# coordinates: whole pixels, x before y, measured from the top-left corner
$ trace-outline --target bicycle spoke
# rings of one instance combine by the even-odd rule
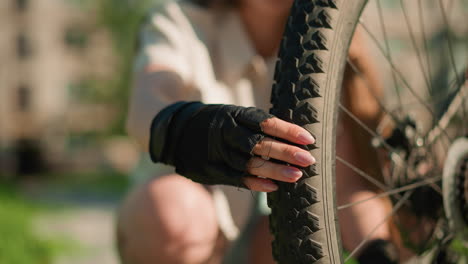
[[[449,108],[444,114],[439,120],[434,120],[434,123],[431,129],[427,131],[423,138],[425,139],[427,146],[429,146],[443,133],[449,142],[453,140],[447,133],[446,130],[449,123],[440,122],[442,118],[447,119],[448,122],[452,120],[453,116],[458,112],[456,110],[461,108],[462,110],[463,120],[467,120],[466,117],[467,116],[465,103],[468,96],[468,94],[463,94],[459,91],[463,88],[463,86],[456,89],[453,93],[456,94],[450,103]],[[448,92],[440,92],[432,96],[439,99],[433,100],[434,107],[435,106],[445,103],[449,99],[445,96]],[[419,106],[413,101],[409,101],[402,105],[407,109],[416,108]],[[452,91],[452,86],[456,85],[454,78],[449,85],[448,91]],[[461,102],[455,102],[454,99],[457,96],[462,97]],[[465,121],[462,124],[463,130],[461,131],[465,131]],[[452,116],[447,116],[448,111]],[[428,139],[430,134],[431,139]],[[447,144],[447,151],[449,146]],[[451,108],[453,110],[448,110]]]
[[[339,106],[340,109],[344,112],[359,125],[365,130],[372,136],[380,141],[385,148],[389,151],[395,153],[397,153],[396,150],[387,143],[386,143],[385,139],[383,139],[381,135],[379,135],[371,129],[358,118],[350,111],[340,103]]]
[[[368,90],[388,117],[388,121],[392,120],[398,124],[398,113],[404,113],[414,107],[414,102],[409,104],[404,96],[405,92],[399,91],[398,86],[406,87],[411,95],[409,101],[415,101],[432,116],[432,125],[428,123],[429,127],[422,132],[425,145],[430,149],[434,142],[441,137],[450,144],[454,135],[449,127],[451,123],[461,117],[462,132],[466,134],[467,119],[468,115],[465,104],[468,96],[468,84],[457,69],[462,65],[456,63],[455,56],[455,38],[452,39],[447,12],[455,7],[454,1],[449,0],[448,3],[438,0],[444,23],[447,30],[446,34],[449,56],[445,62],[451,62],[447,69],[455,73],[455,78],[448,77],[449,81],[448,86],[443,86],[445,93],[441,94],[436,88],[433,81],[433,69],[437,69],[438,65],[432,65],[430,50],[428,30],[426,26],[428,15],[423,9],[424,1],[417,0],[418,17],[420,26],[411,23],[411,14],[412,6],[402,0],[400,2],[411,44],[409,48],[414,55],[414,63],[418,63],[420,71],[416,72],[419,82],[427,88],[411,87],[412,80],[410,75],[403,75],[401,69],[396,67],[398,61],[393,61],[381,6],[380,0],[376,0],[384,41],[376,37],[362,21],[358,21],[375,44],[387,62],[391,69],[393,84],[398,106],[387,104],[373,92],[372,88],[360,70],[348,58],[348,63],[356,74],[363,79]],[[395,189],[385,190],[390,188],[337,155],[336,160],[384,191],[371,197],[358,201],[337,206],[337,210],[343,210],[372,200],[396,195],[400,195],[401,199],[395,204],[391,212],[367,234],[357,247],[353,249],[345,261],[346,262],[364,247],[377,231],[382,226],[398,211],[409,198],[415,189],[425,186],[431,186],[437,193],[442,192],[437,184],[441,180],[441,176],[424,179]],[[342,104],[338,107],[372,136],[382,142],[383,147],[395,155],[399,154],[382,139],[381,133],[377,133],[364,123]],[[440,152],[445,144],[440,145],[437,143]],[[466,45],[466,54],[468,54],[468,45]],[[430,155],[439,155],[430,151]],[[427,91],[428,98],[424,98]]]
[[[450,30],[449,32],[450,27],[448,19],[443,5],[442,0],[438,0],[441,11],[443,21],[447,30],[446,33],[447,44],[449,52],[449,56],[450,62],[452,69],[454,72],[457,83],[459,87],[463,85],[462,81],[459,78],[457,68],[455,61],[453,49],[453,44],[450,35]],[[462,103],[463,109],[464,119],[466,116],[466,111],[464,105],[464,99]],[[463,133],[465,132],[465,128],[466,124],[465,125],[463,121]],[[451,6],[450,4],[449,9]]]
[[[438,125],[428,132],[426,139],[427,144],[431,145],[447,128],[450,122],[457,112],[460,107],[464,109],[465,108],[464,104],[467,94],[467,85],[463,85],[459,91],[452,100],[452,101],[442,117],[441,117],[437,123]],[[465,121],[466,119],[462,120]]]
[[[364,76],[364,75],[350,59],[348,57],[347,61],[349,65],[350,65],[352,69],[357,75],[359,77],[363,80],[367,89],[375,100],[377,101],[380,107],[384,112],[390,116],[395,123],[399,123],[398,119],[393,113],[393,112],[388,109],[385,105],[381,98],[377,95],[375,93],[368,81]]]
[[[387,32],[385,25],[383,13],[380,0],[376,0],[379,16],[379,20],[381,29],[383,34],[386,50],[387,53],[391,61],[392,57],[389,44]],[[392,70],[392,74],[393,86],[396,94],[397,96],[398,104],[400,107],[402,103],[401,98],[400,92],[398,89],[397,83],[397,79],[394,72]]]
[[[414,35],[413,29],[409,20],[408,14],[404,4],[403,0],[400,0],[401,5],[402,7],[403,13],[407,27],[410,38],[418,60],[419,65],[421,69],[421,71],[424,77],[424,81],[425,81],[428,94],[430,95],[432,90],[433,90],[427,75],[424,69],[422,59],[419,48]]]
[[[434,119],[434,113],[430,106],[412,89],[407,80],[403,77],[402,73],[398,70],[391,59],[386,53],[383,49],[383,48],[378,42],[376,38],[365,25],[361,22],[359,22],[363,27],[367,33],[374,41],[379,50],[386,59],[393,71],[403,84],[419,102],[422,106],[423,105],[426,109],[432,116]]]
[[[383,55],[383,56],[387,58],[387,61],[393,70],[397,75],[404,85],[419,102],[429,113],[432,117],[434,121],[435,120],[435,116],[434,112],[428,104],[411,88],[409,84],[406,80],[402,75],[402,74],[395,66],[385,53],[382,47],[378,42],[375,37],[364,24],[360,22],[360,23],[369,35],[374,41],[378,47],[378,48]],[[450,140],[450,137],[446,134],[444,130],[441,130],[448,139]]]
[[[430,185],[441,180],[442,176],[438,176],[436,177],[430,178],[422,180],[418,182],[414,183],[398,188],[393,189],[362,200],[338,206],[337,209],[340,210],[348,208],[368,201],[379,198],[386,197],[391,195],[400,193],[406,191],[412,190],[423,186]]]
[[[384,224],[389,220],[389,218],[393,216],[409,198],[413,191],[409,191],[397,202],[390,213],[378,224],[372,229],[370,233],[366,235],[364,239],[360,243],[349,255],[345,260],[345,262],[347,261],[357,253],[366,243],[367,242],[371,240],[371,236]]]
[[[442,188],[436,184],[434,183],[429,183],[430,187],[436,192],[442,196],[443,194]],[[440,174],[442,174],[441,172]]]
[[[421,31],[423,42],[424,51],[426,59],[427,71],[429,76],[429,80],[433,81],[432,70],[431,61],[427,40],[426,33],[426,29],[424,21],[424,14],[422,8],[422,0],[418,0],[418,10],[419,16],[418,16],[420,20]],[[433,94],[434,90],[431,84],[431,91]]]
[[[461,87],[462,83],[458,76],[458,73],[455,61],[453,50],[453,44],[450,37],[450,33],[451,32],[447,31],[446,36],[449,51],[449,55],[452,68],[456,77],[457,83],[459,87],[460,85]],[[440,0],[438,1],[441,9],[442,16],[445,26],[447,29],[448,30],[450,28],[448,20],[446,16],[445,10],[443,6],[442,0]]]
[[[448,84],[448,88],[447,91],[441,91],[432,95],[432,97],[437,98],[432,100],[432,103],[436,106],[445,103],[447,100],[447,95],[448,91],[452,91],[452,89],[457,89],[452,93],[458,93],[461,88],[452,88],[456,86],[455,79],[454,79]],[[417,104],[417,100],[410,100],[402,104],[402,107],[407,108],[415,108],[420,106]],[[396,111],[392,111],[390,112],[394,112]]]
[[[384,191],[388,191],[388,187],[379,181],[375,179],[376,178],[363,171],[358,168],[337,155],[336,158],[336,160],[340,162],[344,165],[352,170],[359,175]]]
[[[467,118],[468,116],[466,104],[467,98],[467,94],[465,93],[462,100],[461,104],[462,112],[462,120],[463,118],[462,125],[462,134],[468,133],[467,129],[466,128],[468,120]],[[468,85],[467,79],[468,77],[468,65],[467,68],[465,68],[462,79],[462,87],[467,87]],[[466,60],[468,63],[468,56]],[[467,57],[468,55],[468,50],[467,52]]]

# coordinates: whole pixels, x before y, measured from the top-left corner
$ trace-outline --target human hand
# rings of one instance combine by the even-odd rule
[[[277,190],[278,187],[272,180],[287,182],[295,182],[303,176],[301,170],[293,166],[286,165],[266,160],[270,158],[301,167],[306,167],[315,163],[314,157],[307,151],[296,146],[273,139],[274,137],[288,141],[296,144],[303,145],[313,144],[316,141],[308,131],[296,125],[274,117],[265,120],[261,124],[263,133],[267,135],[264,139],[257,143],[253,149],[252,153],[263,158],[255,156],[250,159],[247,166],[247,172],[254,176],[244,177],[244,184],[250,189],[256,191],[269,192]]]
[[[197,102],[179,102],[167,107],[156,116],[151,127],[150,154],[154,162],[160,162],[172,165],[176,168],[176,172],[202,184],[221,184],[247,188],[258,191],[274,191],[277,187],[272,180],[288,182],[295,182],[302,176],[302,172],[294,166],[307,167],[315,162],[312,156],[306,151],[295,145],[304,145],[313,144],[314,140],[308,131],[298,126],[281,120],[257,108],[252,107],[248,108],[230,105],[207,105]],[[268,156],[279,162],[265,161],[259,156]],[[287,167],[284,163],[293,165]],[[284,143],[279,141],[284,141],[292,143]]]

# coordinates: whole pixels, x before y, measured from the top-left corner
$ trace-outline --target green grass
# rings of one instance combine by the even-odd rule
[[[351,258],[345,263],[348,264],[358,264],[358,261],[353,258]],[[343,253],[343,259],[347,259],[348,255],[349,257],[349,252],[345,251]]]
[[[62,253],[70,250],[73,246],[73,241],[65,238],[42,238],[34,231],[34,220],[38,213],[46,209],[35,203],[24,199],[20,197],[13,186],[0,183],[0,263],[11,264],[47,264],[52,263],[55,257]]]
[[[466,247],[466,244],[462,244],[464,243],[460,240],[456,239],[452,242],[451,248],[452,247],[453,250],[462,256],[464,256],[464,258],[468,258],[468,247]]]
[[[128,176],[108,170],[59,173],[50,173],[42,175],[37,175],[31,179],[35,184],[33,189],[27,192],[22,191],[13,184],[0,181],[0,264],[52,264],[58,256],[82,255],[87,253],[85,246],[68,237],[58,233],[51,234],[39,233],[36,219],[41,215],[57,215],[68,212],[73,207],[70,203],[76,199],[87,198],[86,202],[105,201],[117,202],[125,193],[129,185]],[[40,197],[39,202],[36,196]]]
[[[66,173],[55,173],[44,175],[44,178],[50,186],[68,192],[95,193],[106,195],[105,194],[123,195],[128,189],[130,182],[128,176],[111,170],[103,170],[99,171],[87,171]]]

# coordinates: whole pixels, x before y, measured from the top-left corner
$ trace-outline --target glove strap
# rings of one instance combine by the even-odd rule
[[[183,130],[183,128],[189,119],[201,109],[201,108],[205,106],[202,102],[186,102],[182,101],[170,105],[159,112],[153,120],[151,125],[150,132],[149,153],[153,162],[160,162],[173,165],[174,163],[174,153],[177,148],[178,147],[172,144],[177,144],[178,139]]]

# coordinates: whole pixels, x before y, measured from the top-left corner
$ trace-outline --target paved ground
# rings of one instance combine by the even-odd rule
[[[40,193],[35,193],[34,199],[38,199],[47,204],[58,205],[64,209],[47,211],[38,217],[36,224],[37,229],[44,237],[63,237],[68,238],[76,242],[79,246],[68,253],[59,257],[54,264],[119,264],[114,247],[115,209],[121,196],[97,195],[92,195],[88,193],[74,193],[53,191],[49,190],[45,192],[46,188],[36,188],[43,191]],[[416,258],[406,264],[418,264],[429,263],[424,258]]]
[[[37,225],[39,232],[48,236],[63,236],[71,238],[81,246],[66,255],[59,257],[54,264],[118,264],[114,249],[114,212],[113,208],[107,207],[94,207],[84,206],[62,212],[46,214],[38,218]]]
[[[54,264],[118,264],[118,262],[114,248],[114,208],[111,206],[77,206],[72,209],[62,212],[46,214],[39,217],[36,224],[40,232],[46,236],[63,236],[68,237],[79,243],[80,247],[70,254],[59,257]],[[405,264],[418,264],[429,263],[425,258],[415,258]]]

